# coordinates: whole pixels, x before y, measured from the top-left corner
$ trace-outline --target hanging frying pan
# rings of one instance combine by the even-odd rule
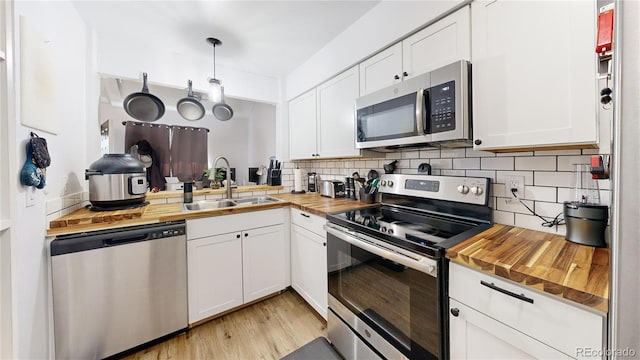
[[[224,98],[224,90],[221,86],[221,101],[213,105],[212,111],[214,115],[218,120],[225,121],[230,120],[233,116],[233,109],[229,105],[225,103]]]
[[[158,120],[164,115],[165,107],[162,101],[157,97],[149,93],[147,85],[147,73],[143,73],[143,87],[141,92],[132,93],[125,98],[123,102],[123,106],[126,112],[133,118],[137,120],[150,122]]]
[[[197,98],[193,95],[192,88],[192,81],[188,79],[188,92],[187,96],[179,100],[176,106],[178,113],[185,119],[191,121],[199,120],[205,115],[205,111],[204,107]]]

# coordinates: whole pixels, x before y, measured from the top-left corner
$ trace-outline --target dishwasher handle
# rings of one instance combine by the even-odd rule
[[[115,246],[124,244],[137,242],[141,241],[146,240],[149,238],[149,234],[142,234],[140,235],[134,236],[130,236],[116,237],[103,240],[103,243],[105,247],[110,246]]]

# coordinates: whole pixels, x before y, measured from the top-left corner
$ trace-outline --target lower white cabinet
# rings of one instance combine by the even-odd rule
[[[291,285],[323,318],[327,319],[328,298],[327,269],[326,234],[322,228],[325,219],[321,217],[292,208],[291,213]]]
[[[514,282],[471,269],[454,263],[450,263],[449,290],[450,349],[451,359],[470,359],[483,358],[506,359],[525,359],[529,358],[542,359],[594,359],[603,357],[606,340],[606,314],[520,285]]]
[[[189,322],[191,324],[233,308],[286,288],[289,284],[289,240],[285,224],[288,219],[287,208],[276,209],[196,219],[187,221],[188,288]]]

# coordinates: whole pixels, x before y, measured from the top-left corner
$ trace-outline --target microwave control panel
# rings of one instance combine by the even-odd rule
[[[456,126],[455,119],[455,81],[452,81],[430,88],[430,126],[430,133],[437,133],[447,131],[454,130]]]

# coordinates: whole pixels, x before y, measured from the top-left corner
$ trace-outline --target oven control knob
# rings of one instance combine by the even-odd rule
[[[387,183],[389,187],[393,187],[393,183],[394,184],[392,180],[388,180]]]
[[[386,182],[387,184],[386,180],[382,180],[381,182],[381,186],[386,186]]]
[[[435,265],[429,265],[428,264],[427,269],[429,273],[433,273],[437,270],[436,269]]]
[[[476,186],[472,186],[470,189],[471,193],[476,195],[480,195],[484,192],[483,191],[482,187]]]
[[[387,231],[388,234],[392,235],[394,232],[395,231],[391,228],[390,227]]]
[[[383,232],[387,232],[387,228],[384,226],[382,227],[381,228],[382,233]]]
[[[458,191],[463,194],[467,194],[469,192],[469,188],[465,185],[459,185],[457,188]]]

